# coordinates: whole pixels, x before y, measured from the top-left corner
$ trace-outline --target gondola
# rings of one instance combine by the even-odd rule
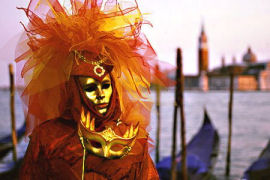
[[[25,152],[20,150],[18,151],[17,152],[17,161],[16,163],[12,161],[1,162],[0,171],[0,179],[18,179],[19,169],[23,159],[24,155]],[[8,135],[0,139],[0,153],[1,159],[5,159],[6,156],[9,156],[13,147],[12,140],[12,136],[10,135]],[[24,142],[20,142],[25,133],[26,127],[26,123],[25,123],[16,131],[17,135],[18,142],[22,143]]]
[[[10,135],[12,134],[8,135],[0,139],[0,159],[1,159],[5,156],[6,156],[9,151],[13,148],[12,139],[12,135]],[[15,132],[17,133],[17,137],[18,141],[24,136],[26,127],[26,123],[25,123]]]
[[[0,177],[0,179],[19,179],[19,170],[23,160],[23,157],[19,157],[16,163],[12,161],[5,163],[4,166],[1,166]]]
[[[18,151],[17,154],[17,161],[15,162],[11,160],[8,158],[10,160],[6,160],[2,162],[1,161],[0,168],[0,179],[19,179],[19,173],[20,167],[22,163],[25,152],[23,151]],[[11,154],[6,155],[10,157]],[[9,153],[11,153],[10,151]]]
[[[218,154],[219,142],[219,136],[217,131],[212,124],[206,110],[204,112],[204,121],[199,131],[198,132],[187,145],[187,163],[188,175],[189,179],[193,180],[212,179],[213,177],[211,173],[215,163]],[[156,166],[161,180],[167,180],[171,179],[171,157],[169,156],[160,161]],[[177,176],[179,180],[181,177],[181,153],[178,153],[176,157],[177,165]]]
[[[245,180],[263,180],[270,179],[270,140],[269,140],[267,145],[263,150],[256,161],[252,163],[250,167],[246,170],[242,179]]]

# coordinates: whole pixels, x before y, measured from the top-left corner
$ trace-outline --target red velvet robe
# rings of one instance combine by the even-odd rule
[[[59,119],[47,121],[48,122],[43,123],[34,130],[30,137],[30,141],[24,160],[20,173],[20,179],[25,180],[60,179],[67,180],[81,180],[83,157],[83,149],[77,133],[77,125],[74,121],[58,118]],[[106,179],[110,180],[131,179],[142,180],[155,179],[159,179],[158,174],[148,152],[148,148],[147,139],[137,139],[134,148],[137,152],[132,151],[126,156],[120,159],[111,160],[103,158],[87,153],[85,163],[85,180],[101,180]]]

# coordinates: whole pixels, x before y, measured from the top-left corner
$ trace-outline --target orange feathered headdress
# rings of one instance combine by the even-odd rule
[[[94,58],[99,56],[106,57],[105,65],[114,66],[111,74],[115,80],[115,86],[118,92],[122,114],[128,121],[139,121],[144,128],[149,124],[151,104],[149,100],[149,88],[151,77],[151,73],[154,68],[156,55],[154,51],[146,38],[141,32],[141,24],[150,24],[142,18],[142,15],[138,8],[136,1],[119,2],[116,0],[110,0],[106,1],[100,0],[70,0],[69,6],[62,6],[58,0],[31,0],[27,8],[22,8],[25,12],[29,20],[29,24],[25,29],[26,38],[21,40],[18,45],[16,62],[24,65],[21,74],[25,81],[25,88],[22,95],[24,101],[27,107],[28,132],[31,132],[34,127],[43,121],[61,116],[66,107],[62,104],[65,97],[64,84],[69,81],[71,75],[76,75],[74,67],[78,63],[75,53],[76,51],[89,53]],[[86,71],[79,74],[87,76],[90,75]],[[157,77],[162,74],[156,73]]]

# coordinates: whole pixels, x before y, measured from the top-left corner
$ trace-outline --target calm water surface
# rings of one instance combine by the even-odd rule
[[[233,132],[232,143],[231,166],[231,175],[230,179],[240,179],[240,178],[245,170],[258,156],[270,137],[270,118],[269,114],[270,110],[270,92],[235,92],[234,96],[233,113]],[[224,179],[223,175],[225,171],[225,161],[227,145],[228,109],[228,101],[229,97],[227,92],[223,91],[212,91],[204,93],[197,91],[187,91],[184,95],[184,102],[185,106],[187,141],[188,142],[200,127],[203,120],[203,108],[206,107],[214,125],[218,129],[220,137],[220,150],[217,163],[214,172],[218,179]],[[161,138],[160,142],[161,158],[170,155],[171,150],[172,122],[173,112],[174,90],[162,91],[161,98]],[[10,133],[9,95],[8,91],[0,91],[0,137]],[[24,119],[21,102],[17,94],[16,99],[16,109],[17,127],[21,126]],[[151,129],[150,135],[155,141],[156,117],[155,107],[153,107]],[[19,152],[22,153],[26,148],[26,143],[22,142],[19,146]],[[1,161],[7,161],[11,160],[11,155],[10,155]],[[178,147],[180,147],[180,134],[178,134]],[[152,93],[153,101],[155,101],[155,92]],[[152,157],[154,157],[154,152],[153,150]],[[0,170],[2,166],[0,162]]]
[[[233,106],[233,128],[231,160],[231,175],[230,179],[240,179],[245,170],[258,156],[270,138],[270,93],[262,92],[235,92]],[[213,124],[218,130],[220,137],[220,149],[217,163],[214,172],[218,179],[224,179],[223,175],[225,172],[225,163],[227,144],[228,128],[228,104],[229,94],[225,91],[211,91],[206,93],[193,91],[187,91],[184,95],[185,113],[186,121],[187,143],[200,127],[203,120],[203,108],[206,107]],[[171,151],[171,146],[173,107],[174,96],[173,91],[164,91],[161,95],[161,143],[161,155],[162,157],[170,155]],[[155,108],[153,108],[152,119],[152,128],[151,135],[155,140]],[[178,147],[180,147],[180,134],[178,134]],[[153,99],[156,97],[153,91]]]

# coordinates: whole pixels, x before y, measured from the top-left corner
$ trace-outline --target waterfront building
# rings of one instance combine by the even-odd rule
[[[209,50],[207,43],[207,37],[203,26],[199,37],[198,48],[198,74],[191,76],[189,75],[185,76],[185,89],[192,90],[201,90],[205,91],[210,90],[225,90],[229,89],[230,81],[230,74],[233,73],[234,75],[234,89],[242,91],[265,90],[263,91],[270,90],[270,60],[262,62],[263,61],[257,61],[257,57],[250,47],[248,47],[247,52],[243,56],[241,63],[237,63],[234,56],[232,60],[232,64],[228,65],[225,65],[225,59],[226,58],[222,57],[221,62],[221,66],[214,69],[210,71],[208,66],[209,62],[208,56]]]

